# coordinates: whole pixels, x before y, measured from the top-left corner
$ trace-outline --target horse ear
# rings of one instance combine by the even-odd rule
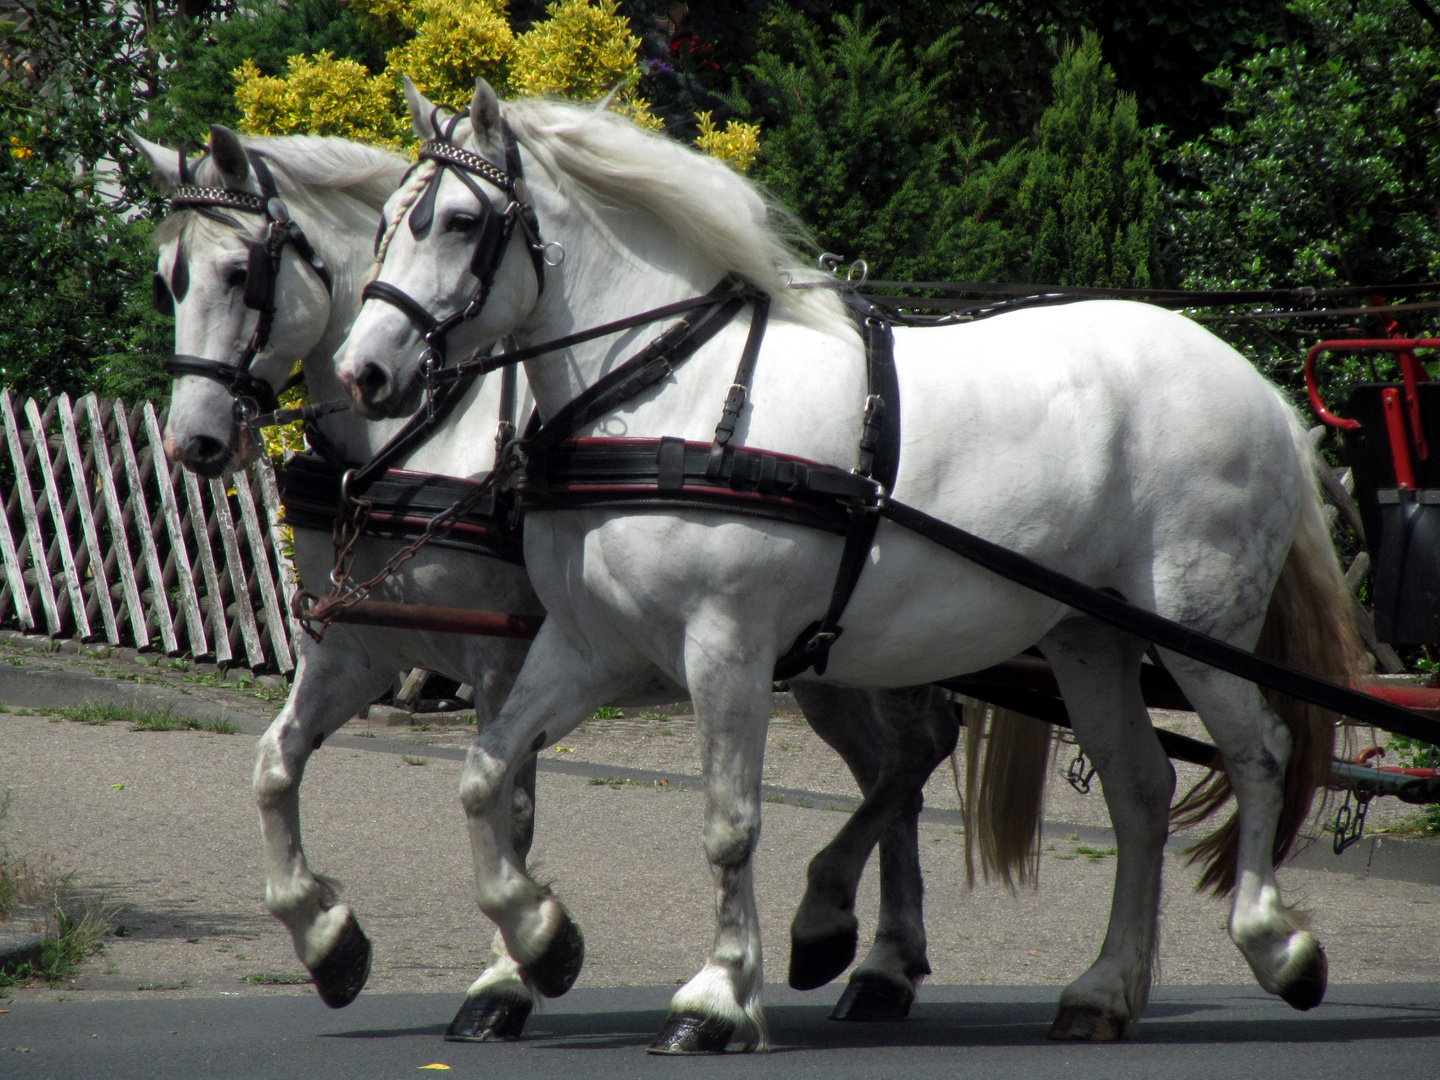
[[[238,134],[223,125],[211,124],[210,129],[210,144],[212,159],[222,176],[226,188],[243,189],[250,172],[250,164]]]
[[[180,185],[178,152],[162,145],[145,139],[132,129],[126,129],[126,137],[148,161],[152,179],[163,191],[172,191]]]
[[[472,135],[478,145],[483,145],[491,141],[499,131],[501,118],[498,98],[492,87],[483,78],[477,77],[475,89],[470,108]]]
[[[416,87],[408,75],[403,75],[403,90],[413,129],[418,138],[426,140],[437,137],[430,120],[436,108]]]

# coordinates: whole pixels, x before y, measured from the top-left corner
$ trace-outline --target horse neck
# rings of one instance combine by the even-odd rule
[[[643,214],[613,210],[594,211],[588,221],[580,210],[570,208],[556,235],[563,236],[566,253],[559,274],[551,269],[546,289],[530,320],[516,335],[521,346],[535,344],[708,292],[718,281],[715,270],[684,250],[667,230]],[[542,417],[546,419],[653,338],[664,324],[653,324],[571,347],[562,359],[553,355],[525,365],[532,392]]]

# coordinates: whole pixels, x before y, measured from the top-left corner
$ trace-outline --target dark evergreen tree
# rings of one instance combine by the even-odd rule
[[[1067,50],[1054,71],[1055,100],[1040,118],[1038,144],[1029,156],[1027,173],[1018,193],[1019,211],[1035,241],[1025,270],[1032,282],[1079,286],[1145,287],[1152,283],[1156,269],[1158,186],[1144,135],[1138,126],[1134,96],[1116,90],[1114,72],[1102,61],[1099,37],[1086,33],[1081,44]]]

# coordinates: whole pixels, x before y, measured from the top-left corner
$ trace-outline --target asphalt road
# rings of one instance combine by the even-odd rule
[[[537,1077],[766,1076],[766,1080],[878,1078],[983,1077],[987,1080],[1094,1077],[1187,1080],[1305,1076],[1306,1080],[1363,1076],[1434,1077],[1440,1055],[1440,988],[1431,983],[1334,986],[1326,1003],[1308,1014],[1296,1013],[1252,987],[1164,987],[1131,1039],[1110,1045],[1051,1044],[1043,1038],[1054,1004],[1040,988],[975,986],[929,987],[910,1019],[900,1024],[846,1026],[825,1019],[836,989],[802,995],[777,987],[766,989],[775,1050],[764,1057],[736,1054],[682,1061],[648,1056],[644,1048],[661,1022],[670,986],[575,990],[532,1019],[528,1037],[513,1044],[449,1044],[440,1038],[455,1001],[449,994],[364,995],[344,1012],[330,1012],[313,997],[18,1004],[0,1020],[0,1076],[132,1080],[157,1077],[312,1080],[398,1078],[441,1064],[459,1076]]]

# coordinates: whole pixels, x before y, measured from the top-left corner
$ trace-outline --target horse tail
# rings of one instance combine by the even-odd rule
[[[993,874],[1009,886],[1038,883],[1038,866],[1044,799],[1053,742],[1052,729],[1048,724],[1025,715],[967,700],[964,709],[966,767],[963,805],[966,867],[969,887],[975,884],[975,850],[977,846],[982,873],[988,882]]]
[[[1318,484],[1318,470],[1325,467],[1297,418],[1292,418],[1292,436],[1305,473],[1296,531],[1288,554],[1272,593],[1255,650],[1258,655],[1341,685],[1349,685],[1362,670],[1365,651],[1354,617],[1354,604],[1334,550]],[[1334,755],[1337,713],[1267,689],[1263,695],[1291,733],[1292,747],[1285,774],[1284,800],[1273,848],[1273,860],[1277,865],[1285,858],[1309,815],[1316,791],[1325,785]],[[1224,825],[1189,849],[1188,863],[1204,866],[1196,891],[1210,890],[1223,897],[1235,884],[1239,834],[1238,818],[1233,813]],[[1224,770],[1216,768],[1171,809],[1174,828],[1190,827],[1213,815],[1233,793]]]

